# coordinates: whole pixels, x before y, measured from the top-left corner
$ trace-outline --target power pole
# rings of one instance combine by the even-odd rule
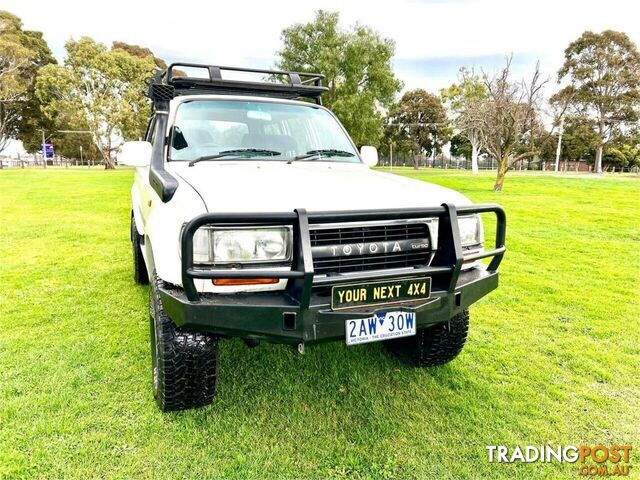
[[[555,172],[559,172],[559,163],[561,152],[561,145],[563,133],[564,121],[564,116],[562,116],[559,128],[559,133],[557,147],[556,151],[555,166]]]
[[[393,168],[393,143],[391,140],[390,145],[390,170],[394,169]]]

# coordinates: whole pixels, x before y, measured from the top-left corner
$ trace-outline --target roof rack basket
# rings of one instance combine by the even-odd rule
[[[314,100],[316,104],[321,105],[321,94],[329,89],[321,85],[324,75],[315,73],[293,72],[286,71],[217,66],[212,65],[189,63],[172,63],[165,71],[158,74],[150,85],[149,96],[153,101],[156,109],[165,109],[167,102],[176,96],[187,95],[221,94],[232,95],[254,95],[289,99],[306,98]],[[221,76],[223,71],[262,74],[270,77],[275,81],[249,81],[225,79]],[[195,77],[186,75],[180,68],[202,70],[204,75]]]

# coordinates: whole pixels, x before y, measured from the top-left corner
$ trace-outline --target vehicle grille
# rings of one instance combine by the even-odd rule
[[[411,267],[428,264],[431,251],[429,229],[427,223],[407,223],[380,225],[376,224],[348,225],[337,227],[311,229],[310,234],[315,274],[329,274]],[[393,251],[397,241],[403,247],[402,251]]]

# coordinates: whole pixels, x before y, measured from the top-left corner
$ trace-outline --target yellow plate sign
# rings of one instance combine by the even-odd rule
[[[380,282],[334,286],[332,289],[332,309],[335,310],[364,306],[392,305],[410,301],[430,298],[431,290],[431,277],[422,277]]]

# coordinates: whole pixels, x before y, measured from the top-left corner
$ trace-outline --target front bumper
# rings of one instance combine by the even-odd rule
[[[242,293],[225,295],[217,294],[201,294],[198,301],[190,301],[182,288],[172,287],[161,288],[160,293],[164,309],[173,321],[182,328],[209,332],[220,335],[288,344],[309,344],[345,339],[345,321],[349,319],[370,317],[373,313],[392,310],[415,312],[418,328],[446,321],[497,287],[498,283],[498,272],[476,268],[459,273],[455,287],[451,290],[434,290],[428,300],[417,302],[409,302],[399,305],[332,311],[330,295],[312,292],[307,307],[286,292]]]
[[[499,265],[505,252],[506,216],[501,207],[493,204],[462,206],[444,204],[439,207],[396,210],[323,212],[307,212],[303,209],[279,213],[211,213],[198,216],[186,224],[181,237],[182,267],[182,288],[167,286],[160,291],[165,310],[178,326],[222,335],[293,344],[313,343],[344,338],[346,320],[371,316],[375,312],[402,310],[415,312],[418,327],[446,321],[497,287]],[[309,225],[371,221],[394,221],[427,217],[438,218],[438,246],[429,265],[327,276],[315,276],[314,271]],[[291,270],[250,270],[195,266],[193,260],[193,237],[198,228],[204,225],[234,226],[271,225],[291,225],[293,232],[293,251]],[[432,281],[432,293],[428,299],[396,305],[333,311],[330,305],[330,291],[333,286],[342,284],[419,277],[429,276]],[[495,249],[465,255],[461,246],[457,215],[465,214],[494,213],[496,217]],[[195,278],[205,279],[230,278],[238,279],[263,278],[287,279],[286,290],[272,292],[224,294],[198,293],[194,283]],[[488,266],[463,271],[461,266],[488,257],[492,258]]]

